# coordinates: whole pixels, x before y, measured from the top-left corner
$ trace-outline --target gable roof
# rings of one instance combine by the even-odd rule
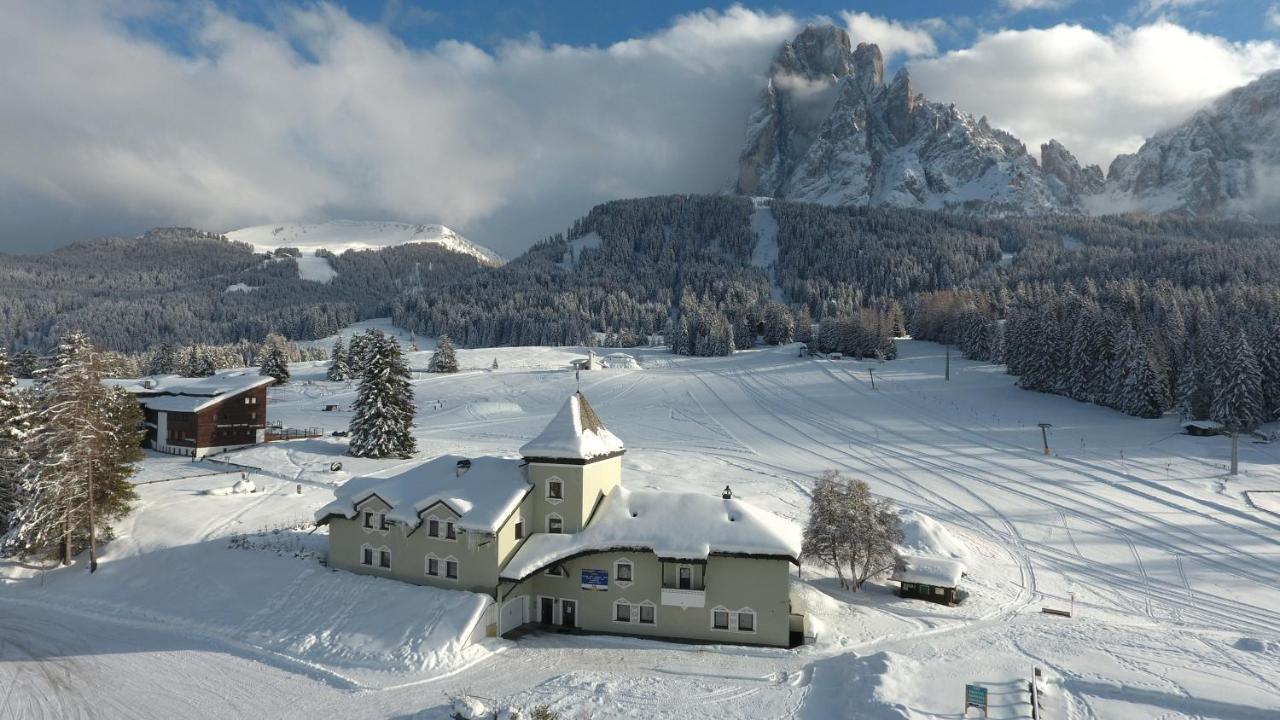
[[[109,379],[102,381],[107,385],[121,388],[138,397],[139,403],[151,410],[177,412],[198,412],[234,396],[274,382],[273,378],[259,374],[256,370],[242,369],[219,373],[206,377],[192,378],[173,375],[152,376],[138,379]]]
[[[955,588],[966,571],[965,565],[959,561],[935,557],[911,555],[897,555],[893,572],[889,579],[893,581],[915,583],[948,588]]]
[[[532,487],[525,477],[522,459],[489,456],[470,459],[454,455],[445,455],[407,467],[401,466],[387,473],[353,478],[335,490],[336,499],[315,512],[317,522],[322,523],[335,516],[354,518],[360,504],[375,496],[391,507],[388,518],[414,529],[422,523],[421,513],[442,502],[459,516],[457,526],[463,529],[491,533],[497,531]],[[459,476],[459,461],[469,461],[471,467]]]
[[[521,456],[528,458],[540,458],[586,460],[622,452],[625,448],[621,440],[606,428],[585,397],[580,391],[571,395],[559,411],[539,435],[520,448]]]
[[[705,561],[712,554],[783,557],[797,562],[800,554],[801,529],[795,524],[759,509],[741,500],[706,494],[631,490],[617,485],[604,499],[594,518],[586,528],[575,534],[537,533],[531,536],[506,565],[501,574],[504,579],[520,580],[551,564],[582,553],[626,549],[650,550],[662,559]]]

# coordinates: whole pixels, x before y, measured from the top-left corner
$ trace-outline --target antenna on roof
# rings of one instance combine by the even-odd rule
[[[580,392],[580,368],[575,370],[575,380],[577,387],[576,392]]]

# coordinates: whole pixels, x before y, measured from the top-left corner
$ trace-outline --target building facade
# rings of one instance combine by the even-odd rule
[[[107,382],[122,388],[134,395],[143,409],[146,427],[145,446],[160,452],[197,458],[250,446],[264,441],[267,423],[267,388],[274,380],[251,371],[234,371],[201,378],[163,376],[132,380],[112,380]]]
[[[317,512],[317,522],[329,525],[331,567],[409,582],[486,593],[495,599],[494,632],[501,635],[529,623],[586,631],[713,642],[789,646],[803,620],[790,611],[790,570],[799,561],[800,528],[731,496],[629,490],[622,485],[622,442],[605,428],[583,395],[575,393],[541,434],[521,448],[519,458],[444,456],[383,477],[355,478],[339,489],[337,499]]]

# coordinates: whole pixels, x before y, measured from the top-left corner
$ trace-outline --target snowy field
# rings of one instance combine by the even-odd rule
[[[1280,447],[1241,441],[1242,475],[1227,477],[1228,439],[1181,436],[1176,419],[1140,420],[1064,398],[1020,391],[999,368],[955,360],[945,383],[941,346],[903,340],[900,360],[886,364],[800,359],[792,347],[706,359],[674,357],[660,350],[632,350],[644,369],[583,372],[582,389],[609,428],[627,443],[624,482],[630,487],[717,493],[728,483],[736,495],[802,523],[813,476],[831,467],[870,481],[873,491],[938,522],[921,543],[952,543],[967,553],[969,599],[954,609],[894,597],[887,582],[846,594],[824,573],[805,566],[799,590],[820,628],[818,644],[791,651],[549,634],[461,646],[481,602],[477,596],[328,571],[314,559],[327,545],[304,522],[348,476],[397,464],[343,457],[344,440],[330,438],[266,445],[219,458],[250,466],[257,494],[217,494],[240,479],[238,467],[151,455],[137,478],[141,500],[106,550],[99,573],[0,566],[0,717],[447,717],[444,694],[457,691],[523,704],[548,703],[569,718],[959,718],[966,682],[990,688],[992,718],[1030,718],[1026,683],[1037,666],[1046,674],[1043,718],[1280,718]],[[547,348],[460,350],[461,373],[414,380],[421,455],[510,453],[539,431],[576,385],[567,363],[585,351]],[[292,426],[346,427],[354,386],[323,381],[324,364],[295,364],[292,384],[271,390],[270,418]],[[1052,423],[1049,457],[1042,455],[1040,422]],[[1075,618],[1043,614],[1042,607],[1066,609],[1075,595]]]

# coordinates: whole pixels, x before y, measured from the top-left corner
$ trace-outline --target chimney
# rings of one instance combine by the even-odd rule
[[[471,459],[463,459],[456,462],[456,476],[460,477],[466,473],[471,467]]]
[[[155,385],[155,381],[151,379],[144,379],[141,384],[144,389],[153,389]]]
[[[733,498],[732,492],[730,486],[726,485],[722,493],[722,499],[728,500]]]

